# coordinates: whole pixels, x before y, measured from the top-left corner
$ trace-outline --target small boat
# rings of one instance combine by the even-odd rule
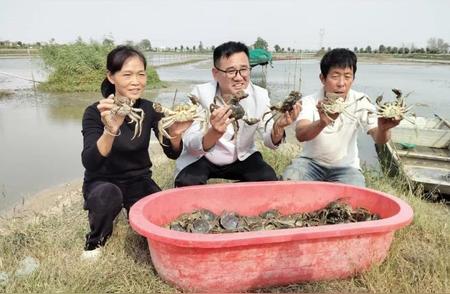
[[[450,123],[447,119],[435,114],[433,118],[417,117],[414,124],[403,119],[398,126],[392,129],[391,139],[387,144],[381,145],[375,145],[381,166],[386,171],[390,173],[401,173],[414,184],[422,185],[425,191],[434,194],[450,194]]]

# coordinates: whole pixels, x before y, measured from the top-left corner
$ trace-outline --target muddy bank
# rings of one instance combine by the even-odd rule
[[[69,206],[78,201],[82,198],[81,188],[82,186],[82,178],[45,189],[29,197],[23,199],[23,201],[11,208],[4,210],[0,210],[0,218],[7,218],[31,216],[38,214],[51,214],[60,212],[65,206]]]

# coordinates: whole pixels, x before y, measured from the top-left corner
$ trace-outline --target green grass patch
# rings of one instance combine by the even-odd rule
[[[12,91],[4,90],[0,89],[0,99],[3,98],[8,97],[13,95],[13,92]]]
[[[17,48],[13,49],[7,48],[0,48],[0,56],[4,56],[2,55],[9,56],[19,56],[38,55],[39,53],[39,49],[33,48],[30,49],[26,48]]]
[[[40,51],[41,57],[47,69],[50,73],[47,81],[39,85],[40,90],[48,92],[94,92],[99,91],[101,83],[104,79],[106,74],[106,59],[108,52],[114,48],[111,46],[105,45],[94,42],[88,43],[80,41],[75,43],[62,45],[53,44],[45,46]],[[148,81],[149,88],[161,87],[163,85],[155,69],[149,66],[147,67]]]
[[[87,213],[83,211],[81,190],[73,191],[76,200],[51,214],[39,214],[0,220],[0,271],[9,274],[8,282],[0,286],[0,292],[12,293],[23,292],[90,292],[165,293],[178,291],[159,278],[152,265],[146,242],[131,229],[123,215],[119,216],[112,236],[104,249],[104,254],[97,263],[87,264],[79,260],[84,242],[84,237],[88,230]],[[433,292],[440,293],[447,292],[450,288],[450,209],[444,204],[427,202],[411,192],[403,179],[388,177],[367,169],[365,174],[369,188],[379,190],[401,198],[410,204],[414,211],[413,223],[397,232],[385,261],[381,264],[375,265],[367,272],[348,279],[298,284],[255,290],[263,292],[375,292],[403,293],[408,292],[426,293]],[[275,151],[259,146],[265,160],[280,174],[300,149],[298,145],[287,143]],[[152,153],[154,179],[164,189],[172,187],[172,177],[174,162],[165,158],[158,146],[154,146]],[[40,268],[32,274],[21,278],[13,276],[19,262],[26,256],[31,256],[39,260]]]

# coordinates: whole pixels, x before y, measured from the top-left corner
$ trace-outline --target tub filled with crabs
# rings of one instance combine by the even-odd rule
[[[152,262],[157,272],[163,279],[176,287],[186,291],[205,292],[233,292],[265,287],[311,281],[336,279],[349,277],[367,270],[373,265],[381,263],[386,257],[395,232],[412,221],[413,211],[407,203],[393,196],[374,190],[336,183],[314,182],[259,182],[206,185],[187,187],[166,190],[141,199],[130,210],[130,224],[134,230],[147,238]]]

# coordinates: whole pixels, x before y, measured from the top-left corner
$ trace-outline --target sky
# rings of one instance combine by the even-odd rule
[[[388,46],[426,47],[429,38],[441,38],[450,44],[450,0],[246,0],[0,0],[0,40],[31,42],[46,42],[53,38],[58,43],[74,42],[78,38],[101,41],[104,37],[113,38],[117,45],[128,40],[137,42],[143,39],[149,39],[153,47],[198,46],[201,40],[204,46],[218,45],[229,40],[241,41],[249,45],[253,44],[259,36],[268,42],[270,48],[277,44],[281,47],[314,50],[324,47],[344,47],[348,48],[372,46],[373,49],[381,44]]]

